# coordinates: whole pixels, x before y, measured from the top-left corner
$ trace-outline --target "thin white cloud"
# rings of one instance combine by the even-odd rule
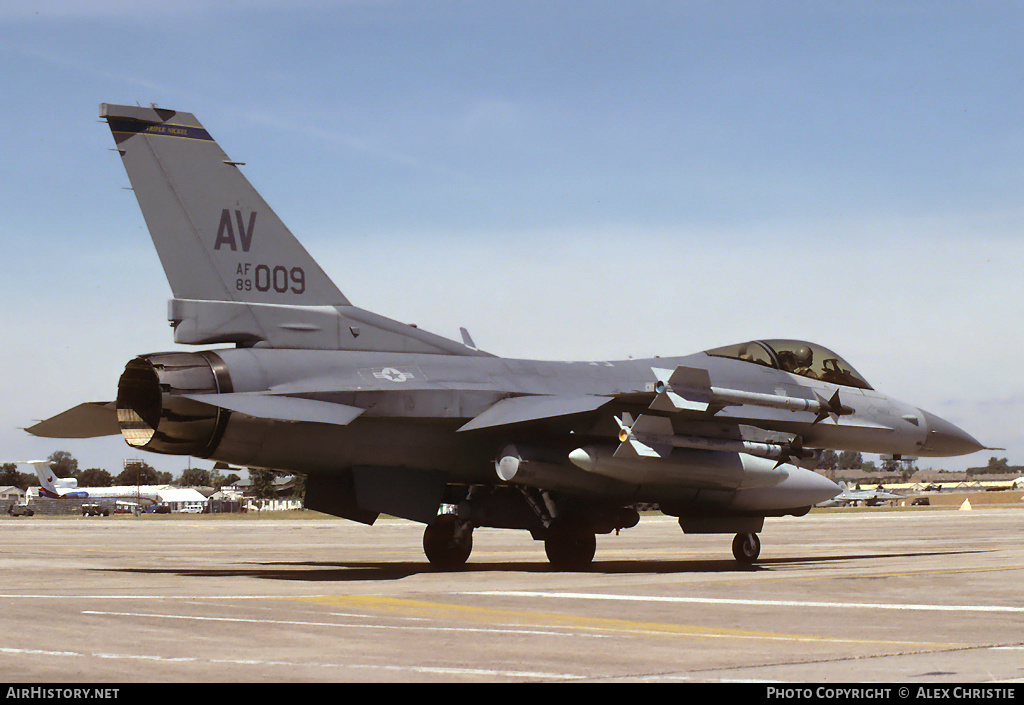
[[[0,4],[0,21],[21,21],[26,19],[77,20],[100,20],[123,19],[157,21],[169,18],[190,19],[201,16],[222,16],[245,11],[269,10],[324,5],[313,0],[220,0],[213,2],[206,0],[178,0],[171,2],[156,0],[6,0]],[[335,6],[353,5],[357,6],[387,4],[382,0],[336,0]]]
[[[92,63],[82,61],[77,59],[74,54],[67,51],[61,51],[57,48],[46,50],[37,47],[13,45],[10,49],[22,55],[48,64],[68,74],[110,81],[123,86],[131,86],[143,89],[150,95],[172,95],[181,94],[180,89],[131,74],[106,70]]]

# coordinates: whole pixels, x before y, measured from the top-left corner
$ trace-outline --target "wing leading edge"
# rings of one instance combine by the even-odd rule
[[[549,395],[533,395],[506,398],[497,402],[458,429],[461,432],[528,422],[592,412],[611,402],[613,397],[590,395],[567,396]]]

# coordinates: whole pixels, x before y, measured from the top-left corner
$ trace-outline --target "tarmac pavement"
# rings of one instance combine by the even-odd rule
[[[645,516],[634,529],[598,537],[596,563],[586,572],[556,572],[548,566],[542,546],[523,532],[481,529],[474,532],[474,550],[466,569],[451,573],[433,571],[421,553],[422,525],[384,518],[371,528],[331,518],[104,517],[0,519],[0,678],[9,683],[295,682],[310,681],[478,682],[597,681],[841,683],[989,683],[1024,682],[1024,508],[988,507],[974,510],[844,511],[765,521],[760,562],[746,569],[734,563],[727,535],[684,535],[671,517]]]

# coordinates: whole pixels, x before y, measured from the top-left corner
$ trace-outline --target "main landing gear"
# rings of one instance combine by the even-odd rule
[[[441,570],[457,570],[466,563],[472,550],[473,524],[459,519],[455,514],[441,514],[425,528],[423,538],[424,553],[432,566]],[[557,570],[584,570],[591,565],[596,551],[596,536],[592,529],[582,523],[563,518],[553,520],[544,537],[545,551],[552,567]]]
[[[739,563],[747,565],[751,564],[758,558],[760,551],[760,541],[758,535],[754,533],[739,533],[734,538],[732,544],[732,549],[734,557]]]
[[[424,552],[432,566],[442,570],[456,570],[465,565],[472,551],[473,543],[472,537],[473,527],[471,523],[461,520],[455,514],[442,514],[426,527],[423,537]],[[587,525],[563,517],[552,521],[544,537],[545,551],[552,568],[557,570],[576,571],[587,569],[593,561],[596,549],[596,535]],[[740,564],[751,565],[759,558],[761,544],[757,533],[737,533],[733,539],[732,546],[733,555]]]
[[[544,540],[546,554],[552,567],[558,570],[583,570],[590,566],[594,559],[596,548],[596,537],[594,532],[584,525],[565,518],[558,518],[553,520],[547,530]]]

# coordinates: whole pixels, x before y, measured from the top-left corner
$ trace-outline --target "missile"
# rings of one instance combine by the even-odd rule
[[[727,406],[746,405],[759,406],[799,412],[816,413],[814,424],[829,416],[838,424],[838,416],[853,414],[855,410],[840,401],[838,389],[828,400],[816,391],[813,399],[799,398],[780,395],[752,392],[712,386],[708,370],[678,366],[668,377],[667,383],[663,379],[669,371],[665,369],[651,368],[658,377],[654,390],[657,395],[649,408],[656,411],[675,412],[687,410],[705,412],[710,410],[714,413]]]
[[[838,416],[845,415],[849,415],[854,413],[854,409],[841,403],[839,397],[839,390],[836,390],[832,397],[827,401],[815,392],[820,408],[814,423],[823,420],[826,416],[830,416],[834,422],[838,424]]]
[[[813,452],[804,449],[799,437],[787,443],[759,442],[736,439],[725,439],[675,434],[669,418],[642,414],[634,422],[628,413],[624,413],[622,419],[615,419],[620,428],[619,437],[621,444],[615,453],[615,457],[645,457],[649,458],[664,457],[671,447],[715,451],[744,453],[754,456],[775,460],[781,464],[793,459],[801,460],[813,457]]]

